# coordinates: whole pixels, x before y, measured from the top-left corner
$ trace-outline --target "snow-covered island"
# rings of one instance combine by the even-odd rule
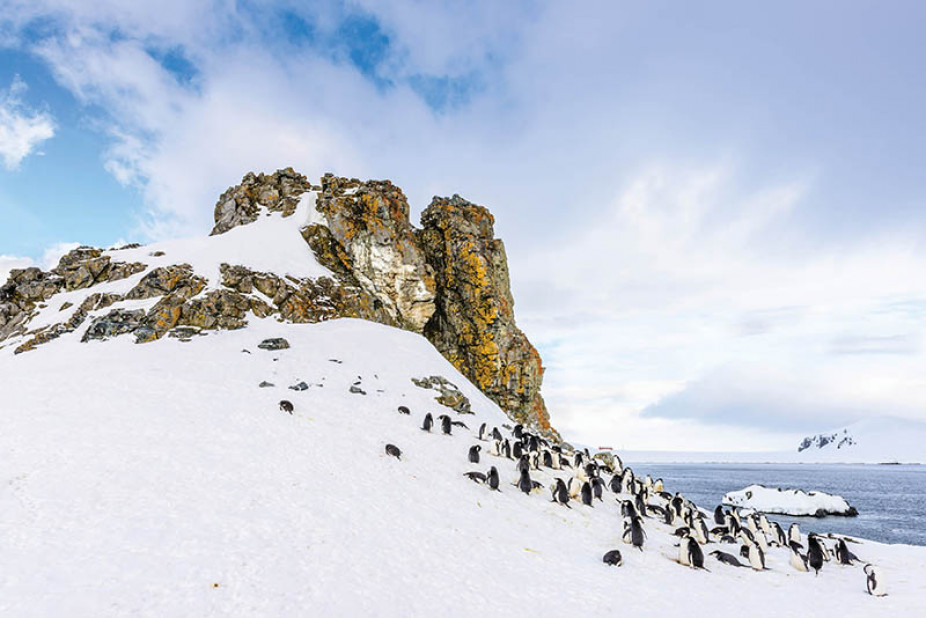
[[[722,501],[724,505],[749,509],[764,513],[781,514],[793,516],[808,516],[821,517],[829,515],[857,516],[859,512],[842,497],[817,491],[806,492],[799,489],[770,488],[755,484],[738,491],[729,492],[724,495]]]

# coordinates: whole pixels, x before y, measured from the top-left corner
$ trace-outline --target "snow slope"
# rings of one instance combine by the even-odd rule
[[[766,572],[726,567],[708,556],[706,573],[675,564],[674,539],[665,526],[647,519],[647,545],[642,553],[620,542],[621,517],[612,493],[592,509],[573,502],[571,510],[550,502],[548,491],[526,496],[509,484],[516,479],[514,462],[485,455],[479,466],[469,464],[465,453],[477,439],[460,427],[450,437],[419,430],[424,412],[444,413],[431,391],[414,386],[409,378],[443,374],[470,398],[476,416],[456,416],[474,431],[482,421],[501,426],[508,419],[420,336],[363,321],[340,320],[314,325],[290,325],[255,318],[247,329],[213,333],[186,343],[170,338],[138,346],[127,338],[80,344],[80,331],[19,356],[0,349],[0,614],[4,616],[501,615],[565,616],[581,613],[677,616],[805,616],[912,616],[920,612],[926,593],[926,548],[865,543],[851,547],[862,559],[877,563],[888,579],[890,597],[868,597],[861,567],[825,566],[819,578],[791,570],[785,550],[771,549]],[[462,473],[495,464],[504,480],[500,494],[465,479]],[[262,338],[286,336],[292,347],[276,353],[256,349]],[[623,551],[624,566],[612,569],[601,564],[602,554],[615,547]],[[403,449],[403,461],[384,456],[387,441]],[[295,403],[292,417],[278,409],[282,397]],[[301,393],[285,388],[303,379],[312,386]],[[347,392],[359,378],[367,396]],[[533,476],[547,487],[553,475],[543,471]],[[411,416],[397,414],[397,405],[409,406]],[[258,388],[262,379],[277,387]]]
[[[726,493],[722,499],[722,504],[739,508],[744,508],[768,514],[776,513],[797,516],[813,516],[822,511],[826,514],[848,515],[851,507],[843,497],[816,491],[805,491],[793,489],[770,488],[754,484],[741,490]]]

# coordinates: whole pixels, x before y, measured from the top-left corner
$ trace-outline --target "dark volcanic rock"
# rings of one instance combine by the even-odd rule
[[[281,350],[290,348],[289,342],[284,338],[270,338],[262,341],[258,346],[258,348],[266,350]]]

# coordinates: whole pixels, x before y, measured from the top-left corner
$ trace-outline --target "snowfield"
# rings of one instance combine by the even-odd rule
[[[782,514],[796,516],[814,516],[822,511],[823,515],[849,515],[853,509],[843,497],[816,491],[806,492],[802,490],[794,489],[769,488],[754,484],[742,490],[726,493],[722,499],[722,504],[769,514]]]
[[[363,321],[340,320],[314,325],[291,325],[254,319],[246,330],[214,332],[187,343],[171,338],[137,346],[130,337],[80,344],[82,330],[15,357],[10,346],[0,352],[0,616],[494,616],[657,615],[662,616],[917,616],[926,602],[926,548],[862,543],[851,547],[861,559],[879,565],[891,593],[882,599],[866,595],[863,568],[826,564],[819,577],[791,569],[787,550],[770,548],[765,572],[725,566],[707,555],[708,572],[679,566],[670,528],[648,518],[643,552],[621,543],[621,510],[609,490],[593,509],[572,501],[570,509],[550,502],[549,484],[554,475],[568,480],[570,472],[531,472],[546,488],[526,496],[510,484],[518,478],[513,461],[488,455],[485,442],[480,465],[469,464],[466,456],[481,422],[500,427],[509,420],[420,336]],[[433,400],[437,392],[416,387],[410,379],[432,375],[448,377],[470,398],[475,415],[450,415],[468,425],[447,436],[420,430],[423,415],[448,412]],[[485,470],[495,464],[503,477],[500,494],[462,477],[468,470]],[[261,339],[283,336],[292,348],[274,352],[256,348]],[[623,567],[605,567],[601,555],[615,547],[623,553]],[[403,449],[402,461],[384,455],[386,442]],[[738,544],[705,546],[704,553],[719,549],[738,555]],[[294,402],[294,415],[279,411],[281,398]],[[286,388],[301,381],[311,386],[299,392]],[[358,380],[366,396],[347,390]],[[409,417],[396,412],[399,404],[411,408]],[[276,387],[258,388],[265,379]]]

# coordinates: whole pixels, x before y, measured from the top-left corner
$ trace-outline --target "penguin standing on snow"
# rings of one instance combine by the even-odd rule
[[[516,484],[521,491],[526,494],[529,494],[533,488],[533,484],[532,482],[527,468],[522,468],[520,474],[519,480]]]
[[[571,509],[568,504],[570,499],[566,485],[560,478],[556,478],[555,483],[551,485],[551,491],[553,499],[552,501],[565,506]]]
[[[790,545],[791,552],[790,561],[790,565],[796,570],[800,572],[808,572],[808,558],[800,553],[801,545],[793,542]]]
[[[431,413],[426,413],[423,422],[421,429],[424,431],[430,432],[432,428],[433,424],[433,418]]]
[[[634,517],[624,522],[624,526],[623,541],[628,544],[631,544],[642,552],[645,538],[645,532],[642,525],[642,520],[638,517]]]
[[[825,559],[824,555],[826,551],[822,544],[815,535],[812,534],[808,536],[808,547],[807,558],[809,566],[815,571],[815,575],[819,576],[819,572],[823,565]]]
[[[452,428],[452,424],[451,420],[449,416],[444,414],[438,417],[441,421],[442,433],[446,435],[451,435]]]
[[[759,571],[765,570],[765,554],[761,548],[756,544],[748,544],[747,555],[750,565],[754,570]]]
[[[684,565],[696,569],[704,569],[704,557],[702,549],[696,540],[689,536],[685,536],[680,542],[679,562]]]
[[[872,565],[868,563],[863,570],[867,578],[866,582],[867,590],[870,595],[882,597],[887,595],[887,591],[881,572]]]
[[[593,507],[592,499],[592,490],[590,485],[588,482],[584,482],[581,487],[581,499],[582,503],[586,506]]]
[[[469,450],[468,456],[469,462],[474,463],[479,463],[480,457],[481,445],[473,445]]]
[[[717,525],[722,526],[725,524],[725,516],[723,512],[723,508],[722,505],[718,505],[715,509],[713,515],[714,521]]]
[[[495,491],[500,491],[499,486],[499,477],[498,472],[495,466],[492,466],[488,474],[487,481],[491,489]]]
[[[788,539],[789,543],[797,543],[802,545],[800,529],[797,523],[792,523],[789,528],[788,533]]]
[[[485,441],[487,440],[486,435],[486,431],[487,425],[484,421],[480,427],[478,433],[478,439],[481,441]]]

